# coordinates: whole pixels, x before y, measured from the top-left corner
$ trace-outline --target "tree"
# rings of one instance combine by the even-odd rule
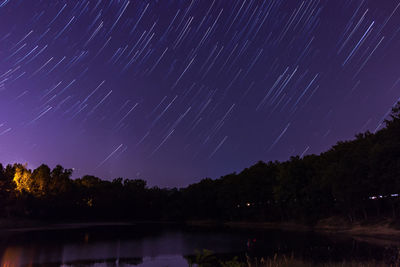
[[[70,190],[71,185],[71,181],[72,169],[64,169],[61,165],[57,165],[51,172],[50,174],[51,178],[49,182],[48,188],[50,193],[54,195],[57,195],[65,193],[69,190]]]
[[[43,164],[37,168],[32,172],[31,179],[32,180],[31,184],[32,184],[31,192],[34,196],[39,197],[43,197],[50,193],[49,187],[50,181],[51,180],[50,169],[47,165]]]
[[[396,126],[398,127],[400,124],[400,102],[399,100],[392,108],[392,110],[390,115],[390,119],[385,119],[385,123],[387,128],[391,127]]]
[[[27,164],[24,165],[20,164],[15,164],[14,166],[15,172],[13,180],[15,182],[16,186],[16,190],[21,193],[22,192],[26,192],[31,193],[33,189],[33,183],[31,177],[31,170],[27,170]]]

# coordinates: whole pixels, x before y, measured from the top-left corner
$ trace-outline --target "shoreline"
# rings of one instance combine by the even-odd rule
[[[92,227],[132,226],[136,225],[145,224],[178,225],[191,226],[204,228],[215,227],[226,227],[234,229],[256,229],[277,230],[299,232],[314,232],[322,234],[332,235],[349,236],[356,239],[368,241],[393,241],[400,244],[400,230],[393,227],[387,219],[376,223],[359,223],[351,224],[345,223],[335,224],[325,221],[321,221],[313,226],[292,222],[283,222],[285,223],[273,222],[224,221],[206,220],[197,220],[183,222],[159,221],[77,221],[49,222],[18,219],[0,219],[0,231],[20,232],[29,231],[38,231],[57,230],[76,229]]]
[[[313,226],[298,223],[290,222],[278,223],[280,222],[248,222],[244,221],[240,222],[228,222],[206,221],[190,221],[186,223],[191,226],[206,227],[212,227],[221,226],[239,229],[257,229],[280,230],[285,231],[308,232],[315,232],[320,234],[344,236],[348,236],[358,240],[361,240],[369,242],[385,241],[394,242],[400,244],[400,229],[393,228],[386,220],[379,223],[361,224],[362,223],[335,225],[327,224],[320,222]]]
[[[78,229],[90,227],[107,226],[132,226],[137,223],[132,222],[128,222],[118,221],[114,222],[110,221],[99,221],[89,222],[85,221],[79,222],[47,222],[43,221],[23,220],[6,220],[2,219],[0,222],[0,232],[3,231],[15,232],[34,231],[61,230],[74,229]]]

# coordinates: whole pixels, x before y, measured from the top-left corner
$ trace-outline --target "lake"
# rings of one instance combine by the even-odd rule
[[[291,232],[276,230],[261,230],[233,229],[222,227],[199,227],[140,223],[132,225],[104,225],[73,227],[67,226],[60,229],[34,229],[23,231],[0,231],[0,266],[130,266],[163,267],[168,266],[175,267],[188,266],[188,261],[193,260],[196,254],[196,250],[206,249],[212,251],[219,260],[228,260],[236,256],[239,260],[267,258],[276,255],[286,255],[312,263],[355,261],[386,260],[398,252],[397,248],[391,245],[361,241],[348,237],[330,235],[330,236],[309,232]]]

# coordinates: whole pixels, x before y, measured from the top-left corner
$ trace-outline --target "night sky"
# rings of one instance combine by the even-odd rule
[[[42,162],[54,167],[57,163],[74,170],[74,178],[89,173],[108,180],[119,177],[146,179],[151,186],[184,186],[206,177],[215,178],[250,166],[258,161],[285,160],[292,156],[323,152],[338,141],[352,139],[356,133],[377,130],[400,95],[400,0],[394,0],[236,0],[83,0],[79,1],[39,0],[0,0],[0,161],[4,164],[19,162],[36,169]]]

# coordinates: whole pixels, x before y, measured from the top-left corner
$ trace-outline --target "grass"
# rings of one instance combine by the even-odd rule
[[[239,261],[237,257],[227,261],[218,260],[214,253],[208,250],[201,251],[196,251],[196,256],[192,260],[188,260],[189,267],[307,267],[311,266],[322,267],[389,267],[400,267],[400,261],[397,254],[393,259],[382,261],[377,261],[373,260],[361,262],[355,261],[330,262],[318,263],[297,259],[292,256],[284,256],[286,255],[279,256],[276,254],[271,258],[263,258],[259,259],[246,256],[246,261]]]

